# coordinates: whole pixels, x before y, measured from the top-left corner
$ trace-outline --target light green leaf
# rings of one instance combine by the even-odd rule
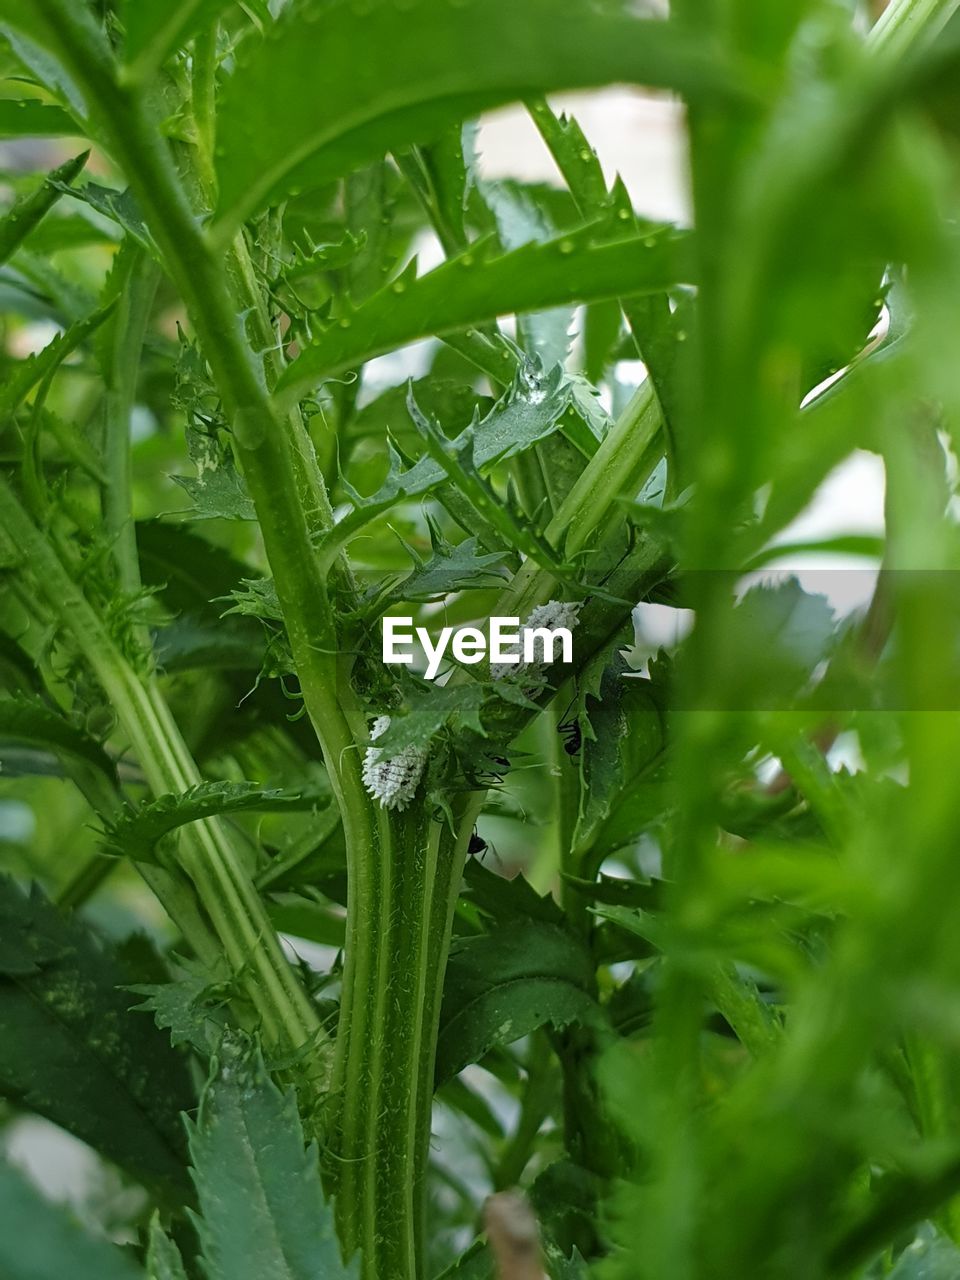
[[[213,22],[232,0],[125,0],[123,18],[126,29],[125,55],[133,79],[143,78],[158,67],[202,26]]]
[[[555,306],[660,290],[690,280],[692,273],[688,236],[662,231],[611,239],[608,224],[600,222],[543,243],[533,243],[503,254],[490,242],[476,246],[418,279],[401,278],[323,332],[295,361],[280,381],[280,390],[290,395],[308,390],[319,382],[357,364],[424,337],[451,333],[505,315],[544,310]]]
[[[147,1259],[147,1270],[148,1280],[187,1280],[179,1250],[175,1242],[168,1237],[160,1225],[158,1216],[155,1214],[151,1222]]]
[[[5,1163],[0,1162],[0,1274],[7,1280],[113,1280],[143,1280],[143,1273],[121,1249],[105,1241],[88,1235],[66,1210],[46,1202],[21,1175]],[[155,1280],[166,1280],[162,1275]]]
[[[394,755],[411,746],[425,751],[438,732],[445,727],[469,729],[477,733],[483,733],[479,712],[488,695],[487,687],[475,683],[440,686],[412,681],[404,710],[391,714],[389,726],[375,744],[387,755]]]
[[[213,433],[187,427],[187,439],[190,456],[197,469],[196,477],[174,475],[170,478],[189,495],[194,505],[188,516],[194,520],[213,519],[256,520],[256,511],[244,481],[236,467],[230,447]]]
[[[75,136],[82,134],[83,130],[68,113],[60,108],[29,99],[1,99],[0,104],[0,137],[52,137]]]
[[[552,435],[568,407],[570,398],[559,367],[534,385],[522,374],[508,396],[497,404],[483,420],[475,422],[448,443],[455,450],[472,442],[474,466],[485,471]],[[390,471],[378,490],[365,499],[345,485],[356,509],[341,519],[323,544],[328,558],[374,517],[399,502],[427,494],[443,482],[448,472],[432,456],[423,456],[411,467],[404,470],[403,461],[388,440],[387,449],[390,460]],[[411,389],[406,401],[405,412],[419,426],[422,418]]]
[[[254,782],[201,782],[183,793],[163,795],[138,809],[127,807],[105,832],[104,847],[112,853],[145,862],[154,861],[156,845],[169,833],[188,823],[223,814],[250,811],[285,811],[308,810],[321,803],[329,803],[330,796],[265,788]]]
[[[219,132],[221,219],[231,227],[294,188],[320,185],[411,144],[435,140],[449,126],[494,106],[553,89],[597,86],[619,81],[693,92],[720,88],[741,90],[717,61],[670,23],[638,20],[623,10],[601,12],[584,0],[568,0],[560,16],[554,0],[487,0],[482,4],[451,4],[443,0],[424,0],[401,7],[389,0],[369,0],[361,7],[346,0],[306,0],[289,6],[265,41],[249,52],[225,88]],[[272,100],[278,83],[305,86],[281,131],[261,104]]]
[[[323,1201],[316,1146],[306,1147],[293,1090],[282,1094],[269,1077],[258,1054],[234,1041],[225,1041],[201,1101],[198,1120],[190,1126],[190,1145],[201,1214],[197,1224],[209,1280],[347,1280],[357,1271],[342,1264],[330,1206]]]

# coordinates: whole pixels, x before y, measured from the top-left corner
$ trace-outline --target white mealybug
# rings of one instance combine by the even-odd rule
[[[520,627],[519,638],[521,652],[526,652],[529,644],[533,642],[537,633],[563,631],[572,632],[577,623],[581,604],[552,600],[533,610]],[[537,670],[553,659],[552,648],[548,659],[543,648],[542,659],[529,662],[491,664],[490,671],[491,677],[496,680],[509,676]]]
[[[370,746],[366,749],[362,772],[362,779],[367,792],[385,809],[404,809],[412,800],[419,784],[426,762],[426,752],[410,744],[393,757],[386,757],[382,748]],[[375,741],[387,731],[391,722],[389,715],[381,715],[375,722],[371,731],[371,740]]]

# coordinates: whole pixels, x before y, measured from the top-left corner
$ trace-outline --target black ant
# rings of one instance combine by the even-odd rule
[[[487,852],[491,853],[498,864],[502,866],[501,860],[494,847],[492,846],[474,829],[469,839],[467,854],[471,857],[478,857],[482,862]]]
[[[573,758],[580,752],[582,744],[582,730],[578,719],[575,718],[569,721],[563,722],[558,725],[558,731],[563,739],[564,752]]]

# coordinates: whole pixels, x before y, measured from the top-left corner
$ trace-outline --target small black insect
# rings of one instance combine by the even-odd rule
[[[558,724],[558,731],[564,739],[564,750],[571,757],[578,755],[582,745],[582,732],[578,718]]]
[[[474,829],[470,837],[468,845],[468,856],[477,857],[483,862],[488,852],[491,853],[496,862],[502,866],[501,860],[495,848],[487,841]]]

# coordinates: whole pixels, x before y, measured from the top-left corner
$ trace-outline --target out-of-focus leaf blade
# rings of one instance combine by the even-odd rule
[[[289,8],[265,41],[250,52],[226,86],[221,114],[219,174],[222,218],[232,225],[291,190],[336,179],[390,151],[438,138],[445,128],[493,106],[550,90],[594,86],[620,81],[673,88],[695,94],[705,89],[736,88],[719,61],[668,22],[638,20],[623,9],[601,11],[581,0],[569,0],[560,16],[553,0],[488,0],[481,5],[425,0],[410,6],[375,0],[360,9],[345,0],[309,0]],[[278,131],[272,114],[261,109],[282,83],[310,86]]]
[[[9,1099],[58,1123],[140,1178],[181,1192],[185,1184],[185,1149],[179,1112],[192,1106],[193,1095],[183,1062],[149,1021],[129,1013],[130,999],[121,988],[127,978],[76,919],[61,915],[36,888],[28,896],[9,879],[0,879],[0,1089]]]
[[[143,1273],[119,1247],[90,1235],[70,1216],[69,1211],[45,1201],[21,1175],[5,1163],[0,1162],[0,1272],[5,1280],[72,1280],[143,1280]],[[159,1273],[154,1280],[167,1280]]]

